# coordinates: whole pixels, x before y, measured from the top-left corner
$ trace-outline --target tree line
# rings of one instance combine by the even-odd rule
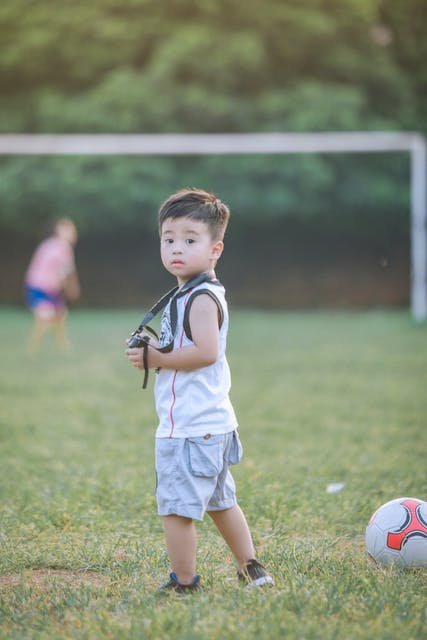
[[[58,0],[5,0],[0,7],[0,80],[2,88],[0,132],[214,132],[376,130],[413,130],[427,132],[427,41],[425,31],[427,4],[424,0],[252,0],[101,0],[65,2]],[[398,242],[408,232],[408,159],[405,155],[343,156],[250,156],[191,158],[10,157],[0,159],[0,227],[4,233],[27,239],[51,217],[59,214],[73,215],[83,236],[121,232],[155,234],[155,212],[160,201],[177,187],[199,185],[217,192],[234,210],[235,234],[292,220],[331,235],[360,238],[363,242]]]

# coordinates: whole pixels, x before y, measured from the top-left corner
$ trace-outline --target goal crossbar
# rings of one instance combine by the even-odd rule
[[[406,132],[320,132],[312,133],[185,134],[0,134],[0,155],[194,155],[332,153],[408,152],[410,156],[411,257],[411,311],[415,320],[420,321],[427,319],[427,238],[426,225],[427,193],[427,149],[426,140],[420,133]]]

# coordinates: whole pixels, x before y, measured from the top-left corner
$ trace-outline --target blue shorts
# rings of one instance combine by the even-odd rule
[[[218,511],[232,508],[236,503],[236,493],[234,481],[228,467],[239,462],[243,452],[237,430],[225,434],[183,438],[156,438],[156,468],[157,482],[156,493],[158,508],[158,514],[162,516],[177,515],[197,520],[202,520],[206,511]]]
[[[25,292],[26,302],[30,309],[36,312],[40,311],[41,313],[46,312],[46,315],[56,315],[64,312],[66,307],[64,299],[61,293],[50,293],[44,290],[26,285]]]

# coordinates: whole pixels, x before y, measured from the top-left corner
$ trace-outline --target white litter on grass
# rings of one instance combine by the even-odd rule
[[[341,492],[345,485],[345,483],[341,482],[337,482],[339,483],[334,483],[328,484],[326,488],[326,492],[330,494],[337,493]]]

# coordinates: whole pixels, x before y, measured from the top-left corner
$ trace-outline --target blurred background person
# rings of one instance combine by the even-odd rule
[[[52,235],[40,243],[32,256],[25,278],[26,301],[34,316],[34,322],[29,341],[29,349],[33,352],[38,350],[47,331],[53,329],[55,336],[55,342],[59,351],[67,351],[70,347],[66,326],[67,314],[66,300],[77,301],[80,296],[80,286],[75,264],[74,251],[78,236],[75,224],[69,218],[60,218],[54,224]]]

